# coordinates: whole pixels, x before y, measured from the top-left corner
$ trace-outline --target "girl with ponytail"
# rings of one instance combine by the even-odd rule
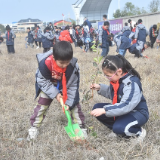
[[[142,126],[147,122],[149,118],[149,114],[147,104],[142,92],[142,86],[140,80],[141,79],[139,74],[132,66],[124,57],[120,55],[115,55],[117,56],[111,55],[113,56],[107,56],[104,61],[102,65],[102,70],[106,77],[110,82],[110,86],[103,84],[92,84],[91,89],[97,90],[99,94],[103,96],[112,100],[112,104],[106,103],[99,103],[94,105],[91,115],[95,116],[98,120],[113,131],[116,135],[120,135],[126,137],[132,137],[132,136],[136,137],[138,142],[142,142],[146,135],[146,130]]]

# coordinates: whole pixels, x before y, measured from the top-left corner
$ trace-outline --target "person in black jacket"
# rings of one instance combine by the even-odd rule
[[[149,31],[149,35],[151,43],[151,48],[153,48],[155,42],[158,35],[157,27],[156,23],[155,25],[151,26]]]

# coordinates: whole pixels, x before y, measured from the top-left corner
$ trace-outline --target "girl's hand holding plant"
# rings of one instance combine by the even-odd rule
[[[99,91],[100,89],[100,85],[98,84],[91,84],[90,89],[93,89]]]

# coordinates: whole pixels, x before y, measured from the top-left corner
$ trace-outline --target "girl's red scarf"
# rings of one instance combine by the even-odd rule
[[[56,74],[54,73],[57,72],[63,74],[62,78],[62,82],[63,90],[62,88],[63,97],[64,105],[68,97],[67,98],[67,93],[66,78],[65,73],[67,68],[60,68],[57,64],[52,55],[50,56],[46,59],[45,63],[50,71],[52,72],[52,76]]]
[[[112,104],[116,104],[117,102],[118,94],[117,96],[119,87],[120,86],[119,81],[115,82],[115,83],[111,81],[110,82],[110,83],[113,87],[114,92],[114,96],[113,99]],[[124,74],[124,75],[125,76],[127,73]],[[115,121],[115,116],[114,119]]]
[[[104,28],[104,25],[103,28],[106,32],[107,31],[108,36],[110,34],[109,30]]]

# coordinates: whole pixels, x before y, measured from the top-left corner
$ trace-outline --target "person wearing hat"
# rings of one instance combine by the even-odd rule
[[[14,44],[14,38],[16,38],[16,36],[12,30],[11,29],[9,25],[7,25],[6,28],[5,36],[6,40],[7,49],[9,54],[12,53],[14,54],[15,53]]]

